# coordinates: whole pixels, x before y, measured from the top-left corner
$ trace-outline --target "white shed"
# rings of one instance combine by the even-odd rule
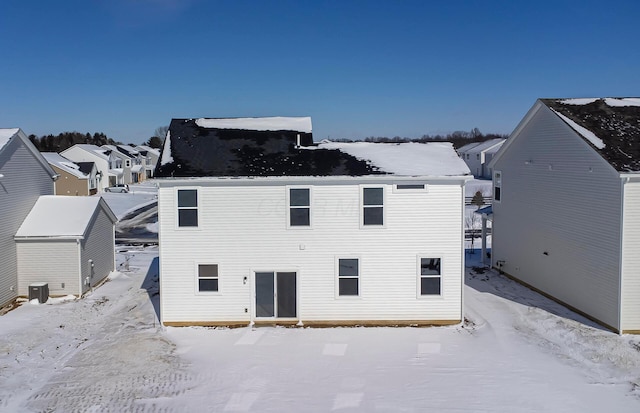
[[[491,166],[494,170],[494,191],[492,239],[492,265],[510,275],[615,331],[640,333],[640,193],[640,98],[592,98],[588,99],[541,99],[536,102],[492,161]]]
[[[403,324],[454,324],[463,319],[464,252],[463,247],[464,213],[464,184],[470,177],[468,169],[449,143],[418,144],[344,143],[324,142],[317,145],[303,143],[310,129],[268,132],[214,128],[218,121],[173,120],[170,131],[171,144],[165,143],[159,175],[174,175],[174,179],[159,179],[158,205],[160,252],[161,318],[164,325],[245,325],[252,323],[302,324],[306,325]],[[175,178],[176,174],[187,172],[195,177]],[[243,175],[250,168],[251,176]],[[198,173],[210,176],[197,178]]]
[[[35,283],[48,283],[50,296],[75,295],[80,296],[104,280],[107,275],[115,269],[115,253],[114,249],[116,217],[103,199],[99,197],[49,196],[41,196],[35,204],[15,235],[18,260],[18,295],[27,296],[29,285]]]

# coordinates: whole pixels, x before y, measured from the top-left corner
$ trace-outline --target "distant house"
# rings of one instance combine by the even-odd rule
[[[18,272],[16,246],[14,240],[14,235],[33,206],[41,195],[54,195],[54,181],[58,176],[27,137],[21,129],[0,129],[0,306],[4,306],[18,297]]]
[[[138,179],[140,168],[137,173],[133,171],[133,166],[135,165],[134,158],[130,156],[129,152],[124,150],[117,145],[102,145],[101,147],[110,158],[112,168],[109,172],[118,176],[118,184],[130,184],[134,182],[134,179]]]
[[[98,192],[102,193],[106,187],[124,183],[121,163],[118,164],[119,159],[111,155],[111,151],[92,144],[77,144],[61,152],[61,156],[72,161],[77,164],[84,162],[93,162],[97,170],[96,175]]]
[[[116,145],[117,150],[123,153],[128,156],[131,160],[130,164],[130,183],[136,183],[144,181],[146,178],[145,164],[146,160],[146,156],[144,156],[135,148],[131,146],[127,145]]]
[[[93,162],[85,162],[75,163],[54,152],[46,152],[42,154],[52,168],[59,176],[55,183],[55,195],[93,195],[97,193],[97,169]]]
[[[257,323],[320,325],[397,324],[448,324],[461,322],[463,315],[462,293],[464,268],[463,238],[464,222],[463,188],[470,172],[449,143],[326,143],[313,144],[310,118],[266,118],[210,119],[172,119],[156,172],[159,182],[158,202],[161,282],[161,317],[163,325],[242,325]]]
[[[14,238],[17,246],[18,270],[18,295],[27,296],[29,285],[36,283],[47,283],[51,296],[82,295],[105,279],[108,274],[115,269],[115,254],[114,250],[115,234],[114,230],[117,219],[104,200],[100,197],[41,196],[37,201],[16,233]]]
[[[145,174],[147,179],[152,178],[157,164],[160,157],[160,150],[144,145],[139,145],[134,148],[140,153],[144,160],[144,166]]]
[[[458,149],[457,152],[469,167],[473,175],[477,178],[492,179],[492,171],[489,166],[489,164],[495,154],[505,142],[505,139],[492,139],[482,142],[476,142],[465,145]]]
[[[494,193],[492,239],[492,265],[506,273],[618,332],[640,332],[640,98],[606,98],[602,99],[540,99],[533,106],[492,161]]]

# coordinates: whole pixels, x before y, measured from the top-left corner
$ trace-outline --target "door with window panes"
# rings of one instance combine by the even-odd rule
[[[297,317],[296,289],[296,272],[255,272],[255,304],[256,318],[293,318]]]

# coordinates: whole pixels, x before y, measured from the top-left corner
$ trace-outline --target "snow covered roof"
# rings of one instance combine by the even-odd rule
[[[64,171],[81,179],[86,179],[89,177],[80,170],[80,166],[55,152],[43,152],[42,155],[47,161],[51,165],[56,167]]]
[[[150,153],[158,157],[160,156],[160,150],[153,148],[147,145],[139,145],[135,148],[139,151],[145,151]]]
[[[640,172],[640,98],[582,98],[578,99],[539,99],[542,103],[548,107],[591,146],[619,172]]]
[[[470,153],[480,153],[493,148],[498,147],[504,143],[505,139],[500,138],[496,138],[480,142],[476,142],[465,145],[459,148],[457,152],[461,154],[469,152]]]
[[[99,208],[103,208],[112,221],[116,223],[117,219],[106,203],[101,197],[93,196],[71,196],[47,195],[40,196],[15,235],[15,239],[26,238],[68,238],[75,239],[84,237],[94,216]]]
[[[196,119],[196,124],[201,127],[205,128],[249,130],[260,131],[279,131],[283,130],[300,132],[305,133],[312,133],[311,117],[258,117],[256,118],[202,118]]]
[[[117,145],[116,148],[121,152],[131,157],[135,157],[135,156],[139,155],[139,153],[137,149],[128,145]]]
[[[384,174],[410,176],[456,176],[469,174],[468,166],[457,156],[451,143],[431,143],[427,144],[411,143],[369,143],[365,142],[343,143],[325,141],[315,146],[311,133],[283,130],[279,131],[219,129],[207,123],[205,128],[201,119],[173,119],[165,141],[160,161],[154,175],[158,177],[218,177],[299,176],[359,176]]]
[[[0,150],[6,145],[13,136],[17,134],[20,129],[18,128],[0,128]]]
[[[108,161],[110,157],[106,154],[107,150],[107,149],[91,144],[76,144],[72,147],[77,147],[82,149],[100,158]],[[66,152],[65,150],[63,153]]]
[[[317,146],[321,149],[336,149],[366,162],[380,171],[395,175],[408,176],[450,176],[465,175],[470,173],[469,169],[465,162],[457,156],[452,144],[448,142],[416,143],[388,143],[356,142],[348,143],[324,141]]]

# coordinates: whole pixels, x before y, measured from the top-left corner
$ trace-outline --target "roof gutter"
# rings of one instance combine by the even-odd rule
[[[54,236],[17,236],[17,235],[13,237],[15,241],[28,241],[51,240],[58,240],[62,241],[75,240],[83,240],[85,237],[82,235],[76,235]]]

